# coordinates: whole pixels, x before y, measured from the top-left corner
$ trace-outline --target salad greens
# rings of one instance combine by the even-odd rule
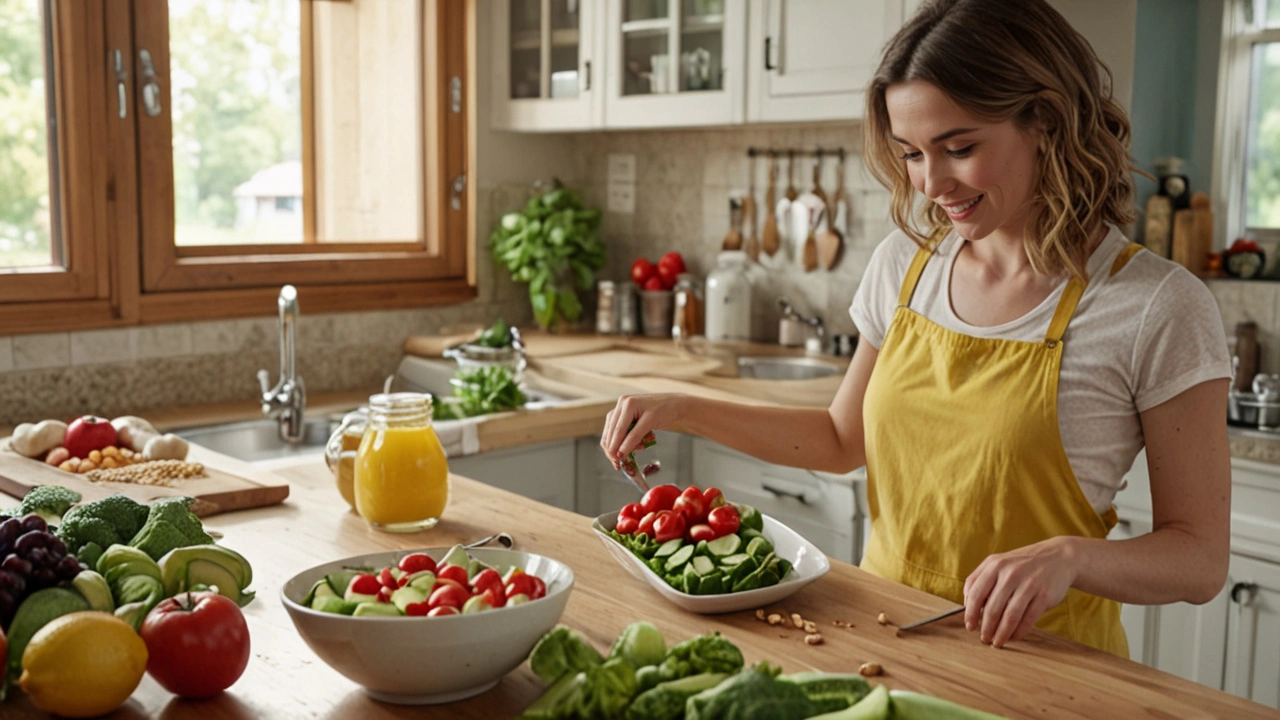
[[[528,401],[509,368],[498,365],[462,368],[449,380],[454,389],[454,398],[444,398],[434,404],[433,417],[438,420],[459,419],[512,410],[523,406]]]
[[[667,652],[665,640],[655,626],[648,622],[640,621],[631,624],[621,633],[610,650],[609,659],[621,657],[637,668],[659,665],[663,662]]]
[[[529,660],[531,668],[536,675],[544,681],[553,683],[565,675],[587,670],[604,663],[604,657],[583,638],[567,626],[558,625],[536,643]]]
[[[476,344],[485,347],[497,349],[501,348],[510,347],[512,344],[510,329],[504,318],[500,317],[493,325],[485,330],[476,340]]]

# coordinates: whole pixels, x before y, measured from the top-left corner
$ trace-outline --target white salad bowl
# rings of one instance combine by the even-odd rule
[[[575,575],[566,564],[542,556],[505,549],[468,549],[470,557],[501,570],[515,566],[542,579],[547,584],[547,596],[531,602],[471,614],[434,617],[356,617],[313,610],[300,604],[317,580],[331,573],[354,567],[387,567],[410,551],[386,552],[351,557],[319,565],[295,575],[282,587],[281,598],[295,626],[307,645],[328,665],[361,686],[375,699],[398,704],[432,704],[452,702],[485,692],[525,660],[538,640],[556,625],[568,601]],[[438,562],[450,548],[420,549]]]
[[[792,529],[763,513],[763,536],[772,544],[777,557],[789,561],[792,565],[790,572],[775,585],[752,590],[710,595],[691,595],[675,589],[646,565],[644,560],[610,536],[607,531],[615,527],[618,513],[613,512],[600,515],[592,524],[592,528],[614,557],[635,576],[644,581],[677,606],[689,611],[702,614],[726,613],[762,607],[788,597],[824,575],[830,570],[829,560],[823,552]]]

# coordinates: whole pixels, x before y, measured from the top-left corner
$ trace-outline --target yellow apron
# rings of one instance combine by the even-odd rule
[[[864,399],[865,438],[871,535],[861,568],[961,604],[965,579],[985,558],[1057,536],[1104,538],[1117,521],[1114,507],[1101,517],[1087,501],[1069,464],[1060,439],[1057,404],[1063,335],[1086,285],[1074,277],[1065,287],[1043,343],[973,337],[943,327],[907,308],[931,252],[922,248],[915,256],[902,287],[898,305],[881,347]],[[1117,602],[1070,589],[1065,599],[1038,620],[1037,627],[1126,658],[1128,651]],[[1114,276],[1142,246],[1131,244],[1121,252],[1110,270]]]

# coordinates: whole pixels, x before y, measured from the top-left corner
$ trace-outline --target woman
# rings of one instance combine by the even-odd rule
[[[1229,544],[1229,460],[1224,419],[1229,367],[1222,321],[1208,289],[1184,269],[1128,242],[1116,227],[1134,220],[1128,120],[1109,92],[1109,74],[1084,39],[1043,0],[937,0],[927,3],[891,41],[868,89],[864,141],[867,163],[892,193],[892,215],[899,228],[876,249],[850,310],[863,339],[828,410],[747,406],[679,395],[624,396],[607,418],[601,446],[615,464],[652,429],[667,428],[701,435],[770,462],[839,473],[866,465],[872,531],[861,567],[965,605],[965,626],[997,648],[1037,626],[1127,658],[1118,604],[1207,603],[1225,582]],[[1105,540],[1117,519],[1111,503],[1126,471],[1145,444],[1155,518],[1152,533],[1129,540]]]

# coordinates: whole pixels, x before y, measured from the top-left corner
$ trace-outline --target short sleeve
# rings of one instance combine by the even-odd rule
[[[1207,287],[1186,270],[1177,267],[1164,279],[1148,303],[1135,342],[1132,365],[1134,398],[1137,411],[1142,412],[1161,404],[1205,381],[1230,377],[1231,373],[1224,327],[1217,304]]]
[[[879,244],[873,253],[862,280],[856,291],[849,311],[851,318],[858,329],[861,341],[865,341],[875,348],[880,348],[895,311],[902,281],[917,247],[909,237],[897,229]]]

